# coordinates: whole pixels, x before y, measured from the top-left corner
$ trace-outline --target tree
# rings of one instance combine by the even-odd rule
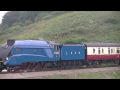
[[[9,11],[11,12],[7,12],[3,17],[2,21],[2,25],[6,25],[11,26],[14,25],[12,24],[19,21],[20,12],[16,11]]]

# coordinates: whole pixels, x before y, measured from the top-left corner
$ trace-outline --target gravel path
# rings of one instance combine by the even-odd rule
[[[89,73],[99,72],[104,71],[118,71],[119,70],[120,72],[120,67],[106,67],[104,68],[95,68],[85,69],[81,69],[67,70],[62,70],[52,71],[48,71],[34,72],[20,73],[13,73],[7,74],[9,73],[4,74],[0,74],[0,79],[23,79],[27,78],[38,77],[52,75],[61,75],[74,74]]]

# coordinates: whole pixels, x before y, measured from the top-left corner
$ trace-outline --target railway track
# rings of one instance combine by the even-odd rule
[[[90,73],[98,72],[107,71],[116,71],[120,70],[120,66],[111,66],[113,67],[109,66],[111,67],[104,67],[90,68],[75,69],[67,70],[61,70],[47,71],[34,72],[30,72],[24,73],[26,72],[16,73],[4,73],[0,74],[0,79],[23,79],[35,77],[52,76],[50,75],[64,75],[75,74]]]
[[[15,71],[7,72],[7,70],[2,70],[4,71],[0,72],[0,74],[4,74],[15,73],[21,73],[34,72],[38,72],[51,71],[64,70],[68,70],[81,69],[81,70],[84,69],[99,68],[103,68],[110,67],[119,67],[119,65],[111,65],[107,66],[91,66],[89,67],[83,66],[76,68],[77,67],[65,68],[54,68],[52,69],[48,68],[41,70],[37,71],[33,70],[27,71],[28,70]]]

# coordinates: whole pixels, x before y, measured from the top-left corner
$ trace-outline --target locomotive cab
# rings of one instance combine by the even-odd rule
[[[61,60],[61,52],[62,44],[58,43],[59,42],[54,42],[50,41],[49,43],[54,49],[54,53],[53,51],[54,55],[54,58],[58,60]]]

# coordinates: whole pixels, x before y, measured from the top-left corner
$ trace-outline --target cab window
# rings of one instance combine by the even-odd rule
[[[59,51],[59,49],[57,45],[54,46],[55,51]]]

